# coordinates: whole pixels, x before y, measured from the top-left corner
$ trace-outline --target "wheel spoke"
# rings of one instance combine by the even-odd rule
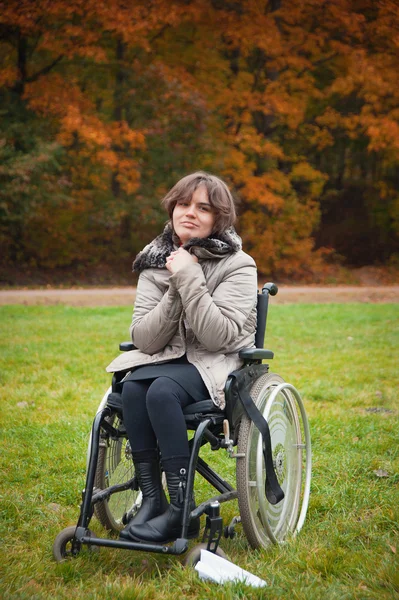
[[[122,484],[132,479],[134,475],[134,470],[129,443],[123,433],[124,429],[119,418],[115,414],[111,419],[110,424],[120,433],[120,437],[112,437],[107,433],[106,443],[100,449],[95,481],[96,488],[105,489],[114,485]],[[94,509],[97,517],[105,528],[112,530],[119,531],[123,526],[123,518],[125,515],[135,511],[141,505],[141,493],[130,489],[113,494],[109,499],[95,505]]]

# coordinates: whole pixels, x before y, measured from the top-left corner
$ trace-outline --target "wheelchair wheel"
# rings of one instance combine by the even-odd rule
[[[290,534],[294,535],[299,532],[305,519],[309,500],[311,472],[311,448],[310,435],[307,417],[300,395],[294,387],[275,374],[265,374],[257,380],[251,390],[251,396],[268,423],[271,434],[273,461],[278,481],[284,492],[285,498],[276,505],[271,505],[267,500],[265,494],[265,471],[263,453],[262,437],[253,422],[244,415],[241,421],[238,439],[238,453],[243,453],[246,457],[238,458],[236,471],[238,500],[243,528],[249,543],[254,548],[266,547],[271,543],[283,542]]]
[[[134,477],[134,467],[131,455],[130,445],[125,433],[123,422],[116,413],[106,419],[118,433],[115,437],[108,432],[103,432],[101,436],[99,452],[94,484],[95,488],[102,490],[118,484],[126,483]],[[112,531],[119,532],[127,522],[137,511],[141,504],[141,492],[129,489],[125,491],[118,492],[112,495],[108,499],[94,504],[94,511],[97,518],[105,528]],[[110,390],[108,390],[100,405],[99,410],[103,408]]]
[[[72,546],[72,542],[75,536],[76,529],[76,525],[73,525],[66,528],[59,533],[56,538],[53,545],[53,556],[57,562],[64,562],[67,558],[72,557],[77,557],[81,549],[81,545],[79,543],[73,552]],[[96,546],[88,546],[88,549],[92,552],[98,551],[100,549]],[[87,530],[85,534],[91,537],[92,533],[90,530]]]

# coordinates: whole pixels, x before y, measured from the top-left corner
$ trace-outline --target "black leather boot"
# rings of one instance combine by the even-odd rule
[[[166,476],[170,500],[170,504],[167,510],[162,514],[141,525],[136,524],[129,528],[129,533],[132,539],[139,541],[143,541],[153,543],[164,543],[176,540],[181,536],[181,532],[184,502],[186,487],[186,469],[182,468],[179,474],[171,472],[165,472]],[[198,537],[200,526],[200,518],[191,520],[189,526],[187,535],[188,539]],[[195,506],[193,499],[190,506],[192,511]]]
[[[128,524],[120,533],[120,537],[126,539],[131,539],[130,530],[133,525],[140,525],[164,513],[168,507],[168,503],[162,485],[158,455],[149,459],[137,461],[133,458],[135,468],[135,472],[142,495],[142,503],[136,515],[130,520]]]

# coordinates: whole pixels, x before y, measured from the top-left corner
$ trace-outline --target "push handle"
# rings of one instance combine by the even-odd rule
[[[274,296],[278,293],[278,286],[271,282],[265,283],[262,289],[262,293],[258,294],[257,305],[257,325],[255,339],[255,346],[258,348],[263,348],[266,329],[268,308],[269,295]]]
[[[265,290],[267,291],[269,295],[273,296],[277,295],[278,291],[278,287],[275,283],[271,282],[265,283],[262,289],[262,294],[266,293]]]

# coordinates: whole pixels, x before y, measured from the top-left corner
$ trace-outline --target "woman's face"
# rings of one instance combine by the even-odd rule
[[[215,216],[214,211],[209,201],[207,191],[205,186],[201,185],[194,192],[190,200],[177,202],[173,212],[172,218],[173,228],[183,245],[192,238],[203,238],[207,237],[212,233],[215,220]]]

